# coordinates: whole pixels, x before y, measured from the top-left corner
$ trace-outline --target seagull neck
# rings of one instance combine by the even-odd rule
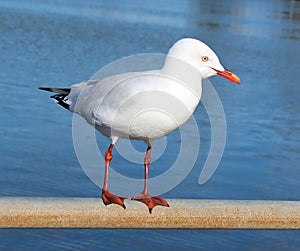
[[[164,66],[162,69],[162,73],[166,75],[169,75],[170,77],[178,79],[178,81],[182,82],[188,86],[190,88],[197,93],[201,95],[202,87],[202,82],[201,84],[203,78],[201,72],[197,70],[197,69],[187,62],[177,58],[169,56],[167,56],[165,62]]]

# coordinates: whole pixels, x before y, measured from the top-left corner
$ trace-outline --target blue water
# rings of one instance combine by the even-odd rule
[[[201,123],[201,146],[199,156],[193,170],[181,184],[164,195],[164,198],[300,200],[300,108],[299,104],[300,88],[299,68],[300,62],[300,4],[296,1],[281,0],[275,1],[237,1],[233,0],[217,1],[155,1],[147,2],[133,1],[73,1],[61,0],[41,1],[37,0],[19,1],[0,1],[0,140],[0,196],[100,197],[100,190],[85,174],[78,163],[72,142],[72,114],[54,104],[47,95],[36,89],[40,86],[66,86],[90,78],[97,70],[116,59],[138,53],[153,52],[166,53],[171,44],[183,37],[195,37],[207,43],[216,51],[224,65],[238,74],[243,82],[239,87],[217,76],[211,79],[223,103],[227,121],[227,142],[223,158],[216,172],[208,182],[203,185],[198,184],[199,175],[209,149],[209,121],[201,104],[194,115]],[[77,249],[148,250],[152,249],[173,250],[205,249],[218,250],[298,250],[300,246],[300,231],[224,231],[172,230],[28,230],[1,229],[0,234],[0,250],[38,250]],[[167,148],[161,159],[153,164],[152,175],[165,165],[174,162],[173,150]],[[133,173],[142,175],[142,167],[125,161],[116,153],[114,160],[121,172],[122,165]],[[98,143],[103,151],[110,141],[99,135]],[[176,143],[178,132],[169,138]],[[99,172],[104,170],[99,165]]]

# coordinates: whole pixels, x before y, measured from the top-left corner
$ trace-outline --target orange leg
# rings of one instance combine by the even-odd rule
[[[150,162],[151,146],[148,146],[144,159],[144,166],[145,170],[144,179],[144,188],[140,195],[136,196],[135,196],[131,199],[134,200],[139,201],[143,203],[148,207],[150,215],[152,213],[152,209],[157,205],[169,207],[169,206],[166,200],[158,196],[153,196],[148,193],[148,182],[149,168]]]
[[[117,204],[126,209],[126,207],[124,203],[124,199],[128,198],[125,196],[117,196],[108,192],[108,173],[112,156],[112,150],[114,146],[114,144],[110,144],[110,145],[106,152],[105,153],[105,171],[104,182],[102,190],[102,199],[104,204],[106,205],[113,204]]]

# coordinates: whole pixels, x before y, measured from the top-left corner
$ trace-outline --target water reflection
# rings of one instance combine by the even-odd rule
[[[297,20],[300,20],[300,1],[298,0],[290,0],[290,1],[289,18]]]
[[[292,1],[276,1],[272,2],[258,1],[228,1],[225,3],[213,1],[208,1],[204,3],[203,1],[190,1],[190,13],[194,13],[190,18],[189,24],[199,28],[204,27],[217,30],[222,29],[222,32],[228,32],[250,36],[270,38],[269,37],[299,40],[300,38],[300,31],[298,22],[300,14],[300,1],[290,0]],[[290,18],[291,22],[287,23],[287,22]],[[272,22],[269,21],[273,18]]]

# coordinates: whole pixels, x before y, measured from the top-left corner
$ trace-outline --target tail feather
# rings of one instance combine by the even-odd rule
[[[53,88],[43,87],[39,87],[40,90],[42,90],[56,93],[58,93],[49,97],[53,99],[58,103],[58,104],[65,108],[69,110],[70,105],[68,101],[68,97],[67,97],[71,90],[70,88]]]

